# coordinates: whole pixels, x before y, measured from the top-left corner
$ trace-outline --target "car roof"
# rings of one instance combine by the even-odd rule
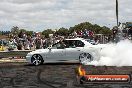
[[[72,40],[70,41],[75,40],[81,40],[85,45],[86,46],[92,45],[92,44],[88,42],[83,38],[74,38],[72,39],[64,39],[67,40]]]
[[[85,40],[82,38],[74,38],[72,39],[64,39],[67,40]]]

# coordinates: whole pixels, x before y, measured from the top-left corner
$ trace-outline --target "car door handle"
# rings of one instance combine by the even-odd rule
[[[81,50],[76,50],[79,51]]]

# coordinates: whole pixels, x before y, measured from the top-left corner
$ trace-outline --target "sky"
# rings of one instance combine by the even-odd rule
[[[78,24],[82,22],[89,22],[93,24],[97,24],[101,26],[106,26],[111,28],[116,25],[116,15],[115,11],[116,7],[116,0],[0,0],[0,30],[5,31],[5,30],[9,30],[14,26],[18,26],[19,28],[23,28],[29,30],[38,31],[42,31],[46,29],[58,29],[62,27],[68,28]],[[119,2],[119,21],[122,22],[132,22],[132,4],[131,6],[132,0],[118,0]]]

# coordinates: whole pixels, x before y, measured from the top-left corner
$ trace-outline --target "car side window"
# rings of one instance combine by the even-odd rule
[[[55,49],[64,49],[65,47],[65,46],[62,42],[58,42],[58,43],[52,45],[52,48]]]
[[[69,42],[69,48],[75,48],[76,46],[75,41],[71,40]]]
[[[65,41],[66,47],[67,48],[73,48],[80,47],[84,47],[84,43],[82,41],[78,40],[67,40]]]
[[[64,41],[56,43],[57,44],[52,45],[52,48],[55,49],[59,49],[70,48],[83,47],[84,47],[85,44],[81,41],[79,40],[64,40]]]
[[[78,40],[76,42],[76,47],[84,47],[84,43],[82,41]]]
[[[65,44],[65,48],[69,48],[69,41],[65,40],[62,42]]]

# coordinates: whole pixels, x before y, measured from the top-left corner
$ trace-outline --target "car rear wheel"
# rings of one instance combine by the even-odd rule
[[[38,65],[43,64],[44,61],[41,55],[37,54],[34,54],[31,59],[32,64],[37,66]]]
[[[82,53],[81,55],[80,53],[79,59],[80,63],[90,62],[93,61],[93,56],[91,54],[87,53]]]

